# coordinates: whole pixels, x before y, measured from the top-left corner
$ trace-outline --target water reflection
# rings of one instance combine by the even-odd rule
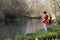
[[[33,33],[41,29],[42,28],[43,28],[41,23],[39,22],[42,20],[38,19],[33,19],[27,18],[23,18],[23,21],[21,22],[9,24],[7,24],[1,23],[4,25],[0,25],[0,38],[14,38],[16,34],[24,34]]]
[[[33,33],[41,29],[42,27],[43,29],[41,22],[41,20],[39,19],[28,19],[27,23],[26,24],[26,34],[29,33]]]

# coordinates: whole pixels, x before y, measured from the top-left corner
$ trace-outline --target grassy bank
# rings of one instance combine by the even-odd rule
[[[25,40],[26,38],[26,40],[30,39],[34,40],[36,38],[46,38],[50,37],[55,36],[55,37],[60,34],[60,25],[49,25],[48,30],[48,32],[46,34],[42,28],[41,30],[36,32],[37,33],[33,33],[25,35],[17,34],[15,38],[15,40],[23,40],[21,39]]]

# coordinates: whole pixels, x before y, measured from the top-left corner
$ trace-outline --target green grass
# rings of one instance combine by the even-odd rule
[[[54,35],[55,36],[59,34],[60,32],[60,25],[49,25],[48,30],[48,32],[46,34],[42,28],[41,30],[36,32],[37,33],[31,33],[26,35],[22,35],[18,34],[16,35],[16,39],[21,38],[35,38],[42,37],[46,37]]]

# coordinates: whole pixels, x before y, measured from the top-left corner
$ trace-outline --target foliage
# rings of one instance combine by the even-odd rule
[[[21,18],[17,18],[16,17],[15,22],[21,22],[23,20]]]
[[[22,40],[20,39],[24,36],[19,34],[17,35],[16,36],[15,40]]]

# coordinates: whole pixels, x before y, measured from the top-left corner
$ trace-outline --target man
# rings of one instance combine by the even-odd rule
[[[45,33],[46,31],[47,33],[48,21],[48,16],[46,11],[44,11],[43,14],[44,14],[43,19],[45,20],[42,21]]]

